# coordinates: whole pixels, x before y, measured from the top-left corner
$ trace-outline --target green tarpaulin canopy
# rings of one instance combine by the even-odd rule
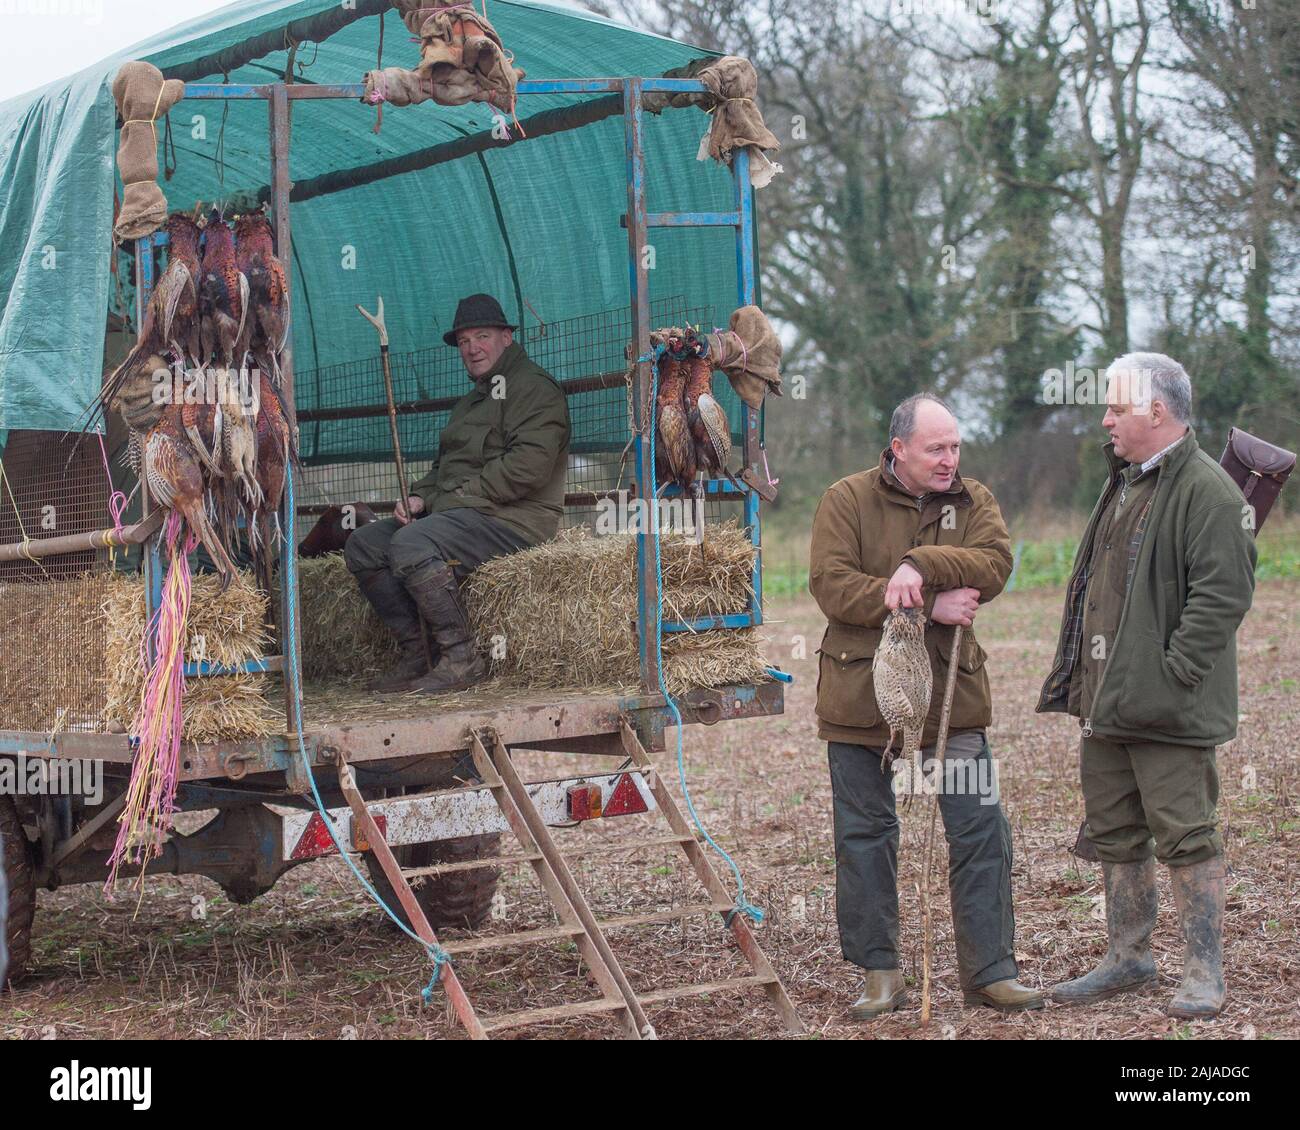
[[[300,372],[374,356],[375,334],[353,308],[383,292],[394,353],[430,346],[448,329],[458,297],[483,290],[494,294],[522,325],[551,322],[627,306],[629,291],[626,235],[618,220],[627,207],[622,118],[616,118],[304,200],[292,206],[295,368]],[[262,84],[282,80],[293,42],[300,83],[356,83],[376,62],[381,18],[384,24],[383,65],[414,66],[419,52],[397,15],[381,0],[256,1],[237,3],[156,36],[71,77],[0,105],[0,445],[8,429],[66,429],[76,424],[101,380],[106,319],[119,297],[110,269],[117,133],[110,83],[121,61],[141,58],[186,81]],[[529,79],[658,75],[709,53],[570,9],[545,4],[491,0],[489,17]],[[349,99],[301,101],[294,105],[290,173],[295,182],[392,159],[492,128],[492,115],[483,105],[387,107],[380,133],[372,132],[376,110]],[[173,211],[254,191],[269,183],[268,113],[264,100],[185,100],[170,112],[177,171],[162,186]],[[650,211],[725,211],[733,206],[729,171],[694,158],[709,119],[696,108],[646,118],[647,193]],[[722,317],[736,305],[734,234],[725,229],[656,230],[652,298],[680,295]],[[521,96],[518,117],[586,101],[591,96]],[[311,383],[299,390],[299,407],[311,408]]]

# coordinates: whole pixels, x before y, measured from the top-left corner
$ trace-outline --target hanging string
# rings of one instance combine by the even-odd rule
[[[375,77],[375,81],[380,87],[380,93],[377,102],[377,110],[376,119],[372,128],[373,134],[379,134],[382,127],[384,102],[386,98],[386,81],[383,77],[382,68],[386,12],[382,10],[379,14],[379,30]]]
[[[177,166],[176,149],[170,119],[170,112],[165,117],[165,126],[163,146],[163,169],[165,181],[170,181],[176,172]]]
[[[42,562],[31,552],[30,547],[32,540],[27,533],[21,515],[18,504],[14,496],[9,480],[6,476],[3,461],[0,459],[0,484],[4,485],[15,514],[21,536],[21,542],[20,551],[22,555],[36,565],[48,579],[49,575]]]

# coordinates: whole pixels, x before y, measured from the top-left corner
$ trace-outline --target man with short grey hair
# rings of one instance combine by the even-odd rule
[[[1182,984],[1167,1011],[1174,1017],[1194,1019],[1217,1015],[1225,1000],[1222,954],[1224,871],[1216,814],[1218,787],[1214,748],[1237,735],[1236,631],[1251,604],[1256,554],[1249,511],[1233,479],[1199,448],[1191,426],[1191,383],[1181,364],[1159,353],[1133,353],[1117,359],[1107,371],[1108,480],[1079,547],[1067,594],[1058,651],[1037,707],[1040,712],[1066,712],[1081,719],[1081,780],[1088,836],[1103,864],[1108,950],[1094,970],[1054,988],[1053,999],[1068,1004],[1090,1003],[1149,985],[1158,978],[1149,942],[1158,917],[1154,860],[1168,865],[1185,944]]]

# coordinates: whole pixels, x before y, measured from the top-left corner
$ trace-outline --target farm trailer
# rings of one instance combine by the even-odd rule
[[[206,875],[242,904],[265,892],[289,869],[344,845],[362,851],[380,893],[401,903],[403,917],[429,942],[435,928],[481,924],[492,898],[498,871],[477,861],[494,858],[501,832],[512,831],[530,850],[510,860],[532,862],[569,936],[577,936],[605,992],[596,1008],[615,1012],[629,1035],[645,1034],[644,1007],[696,991],[762,986],[791,1030],[800,1024],[776,976],[645,754],[662,749],[673,709],[661,692],[659,634],[748,627],[762,624],[761,495],[769,496],[758,411],[740,401],[741,482],[711,481],[705,485],[710,506],[736,506],[756,549],[750,604],[743,612],[687,623],[661,620],[657,607],[655,540],[643,526],[636,535],[640,687],[627,695],[539,692],[530,699],[447,705],[384,699],[363,717],[332,718],[329,703],[310,704],[304,712],[295,551],[281,553],[280,652],[230,669],[202,659],[186,664],[186,678],[199,679],[240,670],[282,675],[286,708],[285,734],[266,739],[183,745],[177,810],[217,812],[199,831],[170,836],[147,872]],[[520,96],[562,93],[594,96],[576,111],[544,112],[523,123],[530,139],[620,116],[626,173],[627,310],[534,329],[529,348],[544,365],[551,351],[585,342],[586,373],[558,374],[569,397],[594,397],[632,417],[633,433],[616,446],[594,442],[573,461],[565,510],[577,516],[616,493],[609,482],[613,460],[598,454],[633,445],[632,496],[653,493],[650,332],[659,319],[685,321],[695,312],[683,298],[650,300],[648,239],[654,230],[729,229],[734,235],[737,306],[757,301],[753,198],[746,152],[734,157],[734,205],[726,211],[654,213],[647,209],[643,95],[704,91],[698,80],[654,78],[521,81]],[[703,910],[721,913],[756,975],[710,986],[678,986],[640,997],[631,991],[604,936],[609,925],[595,922],[549,834],[550,827],[662,807],[674,834],[653,842],[679,845],[711,895]],[[0,798],[0,824],[11,891],[11,976],[29,960],[35,888],[102,881],[134,751],[132,738],[85,720],[70,725],[0,729],[0,756],[102,762],[109,794],[97,808],[68,794]],[[187,100],[262,100],[268,106],[271,166],[268,196],[279,255],[294,280],[289,203],[299,197],[289,179],[290,107],[303,100],[359,98],[361,86],[277,84],[186,84]],[[17,584],[48,576],[47,564],[66,577],[103,567],[112,531],[93,530],[0,546],[0,564]],[[776,672],[770,682],[691,690],[676,703],[684,726],[781,714],[782,681]],[[523,784],[507,765],[512,749],[559,750],[606,761],[591,774]],[[381,417],[371,380],[362,403],[334,403],[296,411],[291,348],[283,362],[285,403],[295,429]],[[161,595],[160,518],[143,485],[143,518],[117,534],[118,543],[139,546],[150,613]],[[325,508],[299,500],[328,462],[309,463],[301,476],[290,473],[280,515],[290,551],[301,519]],[[137,241],[134,251],[136,325],[140,325],[166,237],[161,233]],[[471,1034],[558,1018],[564,1010],[535,1010],[483,1026],[447,968],[441,976]],[[456,399],[426,395],[399,402],[403,424],[430,423]],[[465,159],[500,142],[488,132],[452,144],[440,159]],[[374,463],[371,484],[334,469],[329,492],[367,490],[382,509]],[[589,347],[594,336],[633,361],[610,368]],[[312,797],[314,783],[335,827],[332,837]],[[336,366],[355,392],[360,364]],[[15,506],[40,507],[40,489]],[[297,307],[293,329],[301,335],[304,318]],[[341,191],[347,178],[315,191]],[[22,484],[21,467],[11,467],[10,480]],[[685,916],[670,912],[638,922]]]

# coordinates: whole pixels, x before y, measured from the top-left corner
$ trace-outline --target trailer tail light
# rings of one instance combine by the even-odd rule
[[[602,791],[599,785],[578,785],[569,788],[567,794],[568,814],[573,821],[582,821],[600,818],[603,813],[603,802]]]
[[[353,850],[358,851],[367,851],[372,849],[364,831],[354,816],[352,823]],[[387,838],[387,816],[381,813],[370,813],[371,817],[381,837]]]

